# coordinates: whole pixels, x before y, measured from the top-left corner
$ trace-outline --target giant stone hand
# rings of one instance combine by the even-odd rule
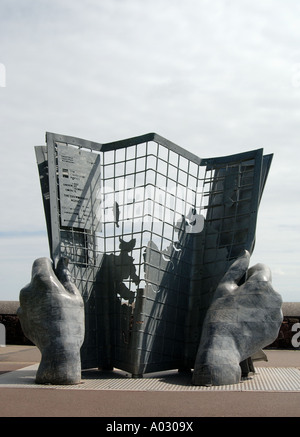
[[[249,252],[245,251],[232,265],[219,284],[215,293],[213,302],[208,310],[204,323],[203,329],[194,367],[193,380],[194,385],[217,385],[234,384],[240,382],[241,374],[240,363],[271,343],[276,339],[283,319],[281,308],[282,302],[281,296],[273,289],[271,282],[271,273],[268,267],[262,264],[258,264],[248,270],[250,258]],[[246,274],[247,280],[241,285],[237,285]]]
[[[84,337],[84,305],[80,293],[73,282],[67,267],[69,261],[65,258],[61,258],[54,273],[51,261],[47,258],[39,258],[33,264],[31,282],[20,291],[20,306],[18,313],[24,334],[38,347],[42,354],[41,361],[36,376],[36,382],[42,384],[79,384],[81,379],[81,367],[80,350]]]

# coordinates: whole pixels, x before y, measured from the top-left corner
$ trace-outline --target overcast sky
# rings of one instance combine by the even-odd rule
[[[274,288],[282,295],[284,301],[300,301],[299,271],[300,249],[299,203],[300,111],[300,1],[294,0],[116,0],[0,0],[0,136],[1,142],[0,175],[1,204],[0,227],[0,269],[1,273],[0,300],[18,300],[20,288],[29,283],[32,263],[37,257],[49,255],[43,208],[34,150],[34,146],[45,144],[45,131],[75,136],[102,143],[126,138],[154,131],[201,157],[221,156],[262,147],[265,153],[274,153],[274,158],[262,201],[258,219],[256,248],[251,263],[262,262],[272,268]]]

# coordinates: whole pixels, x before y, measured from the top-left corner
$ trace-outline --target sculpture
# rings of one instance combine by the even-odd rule
[[[240,363],[244,360],[258,352],[258,350],[270,344],[276,339],[283,317],[281,309],[282,300],[280,296],[273,288],[271,284],[271,273],[268,267],[262,264],[258,264],[248,270],[250,258],[249,252],[245,251],[233,264],[226,273],[216,289],[214,300],[208,310],[204,321],[200,343],[196,358],[192,382],[196,385],[221,385],[240,383],[241,375]],[[247,273],[247,280],[239,286],[239,282]]]
[[[42,358],[36,376],[36,383],[43,384],[78,384],[81,380],[81,369],[80,350],[84,337],[84,306],[82,298],[68,271],[68,259],[60,258],[56,271],[53,271],[52,262],[47,258],[39,258],[33,264],[31,282],[20,291],[20,306],[18,313],[24,334],[39,348]]]
[[[154,133],[105,144],[96,143],[81,139],[47,132],[45,146],[37,146],[36,151],[52,262],[43,258],[34,262],[32,283],[21,291],[20,317],[26,334],[42,351],[43,358],[37,376],[37,382],[79,381],[80,357],[82,369],[116,367],[134,375],[170,369],[194,369],[193,384],[227,384],[240,381],[242,363],[247,363],[258,350],[272,342],[278,331],[281,319],[281,297],[272,289],[270,270],[261,264],[247,270],[254,246],[257,214],[273,155],[264,155],[261,149],[215,158],[200,158]],[[66,362],[71,361],[71,376],[66,375]],[[66,258],[71,260],[68,273]],[[239,257],[241,250],[247,250]],[[70,273],[77,286],[70,279]]]

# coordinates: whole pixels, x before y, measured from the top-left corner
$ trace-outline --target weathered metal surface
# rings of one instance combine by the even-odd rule
[[[83,229],[93,229],[94,232],[99,230],[100,220],[100,192],[101,188],[100,179],[101,175],[100,166],[100,156],[74,147],[68,147],[58,144],[57,149],[58,176],[61,211],[60,219],[62,227],[73,227]]]

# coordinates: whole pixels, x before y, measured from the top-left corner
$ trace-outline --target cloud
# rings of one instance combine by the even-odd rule
[[[18,234],[5,237],[0,236],[0,265],[1,285],[0,300],[18,300],[20,290],[31,281],[31,271],[33,262],[36,258],[43,257],[49,257],[49,252],[47,238],[46,234],[42,235],[22,235]]]
[[[6,87],[0,87],[1,158],[0,165],[0,192],[2,204],[0,223],[0,232],[45,231],[45,223],[33,146],[43,144],[46,130],[102,142],[107,142],[155,131],[201,157],[225,155],[262,147],[266,153],[274,153],[274,159],[259,213],[257,245],[255,255],[261,262],[268,261],[277,272],[283,262],[291,265],[285,277],[278,275],[278,287],[287,299],[298,300],[297,281],[298,229],[279,228],[280,224],[296,225],[299,214],[298,198],[299,174],[299,103],[298,68],[300,61],[298,17],[300,6],[296,1],[288,0],[283,4],[278,0],[236,2],[231,0],[191,0],[187,2],[159,0],[111,0],[63,1],[3,0],[1,8],[0,33],[2,44],[0,63],[6,67]],[[6,289],[15,297],[14,281],[10,270],[5,263]],[[23,242],[20,249],[24,255],[28,252]],[[37,258],[41,254],[35,244]],[[6,240],[5,250],[10,250]],[[290,279],[287,289],[286,276]]]

